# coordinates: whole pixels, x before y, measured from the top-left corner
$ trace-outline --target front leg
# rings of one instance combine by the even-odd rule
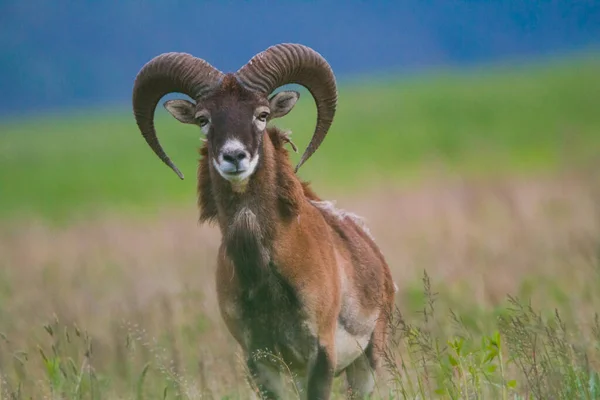
[[[328,400],[331,395],[332,385],[334,377],[335,362],[335,354],[333,340],[326,340],[328,341],[319,340],[317,347],[317,351],[316,356],[308,375],[307,392],[307,399],[313,400]]]

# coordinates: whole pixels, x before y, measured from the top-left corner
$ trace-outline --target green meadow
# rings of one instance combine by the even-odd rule
[[[339,206],[364,216],[390,266],[398,290],[382,374],[375,391],[376,399],[600,399],[600,84],[600,57],[594,53],[571,58],[433,72],[408,76],[376,76],[340,81],[338,111],[328,138],[299,172],[323,198],[338,200]],[[242,355],[223,323],[215,296],[214,271],[220,236],[217,228],[197,224],[195,179],[200,129],[177,122],[159,103],[156,122],[160,142],[185,176],[183,182],[153,154],[138,131],[129,104],[107,109],[68,111],[10,118],[0,122],[0,399],[247,399],[251,393]],[[302,153],[315,125],[315,104],[306,90],[301,89],[301,99],[292,112],[274,124],[293,131],[292,138]],[[342,376],[334,384],[334,399],[345,398]],[[289,398],[298,398],[292,384]],[[301,154],[290,153],[295,164]]]
[[[348,192],[358,187],[409,182],[420,179],[433,168],[444,172],[483,176],[513,173],[542,173],[557,167],[567,149],[580,156],[597,154],[600,148],[600,95],[599,58],[588,56],[568,62],[562,60],[547,64],[421,75],[402,79],[391,77],[340,83],[338,111],[330,133],[316,154],[300,169],[300,176],[313,182],[324,193]],[[28,116],[0,123],[0,219],[29,214],[61,218],[96,209],[125,209],[130,211],[151,208],[166,203],[189,203],[194,201],[196,167],[200,134],[199,128],[179,123],[164,110],[161,101],[157,108],[157,131],[163,147],[187,177],[183,182],[155,157],[140,136],[128,103],[112,111]],[[315,105],[307,91],[301,89],[301,99],[289,115],[272,123],[292,131],[294,140],[301,152],[308,143],[315,123]],[[295,164],[301,154],[291,154]]]

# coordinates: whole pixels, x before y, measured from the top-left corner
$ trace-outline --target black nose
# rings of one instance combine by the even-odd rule
[[[237,149],[235,150],[228,151],[223,153],[223,158],[224,160],[233,164],[237,166],[239,162],[246,158],[246,152],[241,149]]]

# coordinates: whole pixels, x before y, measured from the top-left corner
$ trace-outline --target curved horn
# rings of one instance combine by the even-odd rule
[[[154,125],[154,114],[157,103],[164,95],[174,92],[183,93],[196,100],[210,90],[223,74],[205,61],[185,53],[170,52],[157,56],[143,66],[136,77],[133,89],[133,96],[132,100],[134,113],[137,124],[144,138],[156,155],[182,179],[183,175],[166,154],[158,141]]]
[[[336,110],[337,100],[337,90],[335,78],[331,68],[327,61],[318,53],[312,49],[303,45],[286,43],[273,46],[256,55],[236,73],[242,83],[250,89],[267,95],[277,88],[285,84],[294,83],[299,84],[307,88],[315,100],[317,108],[317,124],[311,140],[295,169],[296,173],[300,167],[317,149],[325,137],[331,125]]]

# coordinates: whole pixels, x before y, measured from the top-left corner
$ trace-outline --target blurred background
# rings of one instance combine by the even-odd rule
[[[157,132],[165,149],[187,178],[182,182],[152,152],[141,138],[131,111],[131,92],[135,75],[146,62],[162,52],[181,51],[203,58],[223,71],[235,71],[257,53],[278,42],[298,42],[314,48],[330,62],[339,82],[339,104],[335,121],[321,148],[298,173],[322,196],[364,216],[387,257],[400,288],[398,305],[407,312],[419,308],[421,275],[426,270],[433,282],[445,282],[437,290],[445,303],[469,315],[480,315],[469,327],[474,333],[496,328],[492,311],[512,292],[561,306],[575,319],[594,304],[595,285],[589,278],[590,255],[600,249],[600,201],[597,158],[600,154],[600,2],[532,1],[270,2],[265,1],[181,2],[102,1],[65,2],[35,1],[0,3],[0,334],[0,398],[17,393],[79,395],[85,391],[123,397],[132,392],[153,397],[165,388],[183,393],[243,397],[244,387],[235,346],[220,322],[213,285],[214,261],[221,236],[215,227],[197,225],[195,174],[200,132],[173,119],[159,103],[156,115]],[[303,96],[292,112],[274,124],[291,131],[301,153],[308,143],[316,121],[314,102],[306,90],[298,87]],[[64,337],[76,325],[87,330],[79,345]],[[25,357],[39,346],[45,355]],[[73,372],[64,366],[68,359],[75,360]],[[151,383],[143,384],[145,373],[155,376]],[[96,356],[85,349],[94,340]],[[81,385],[82,370],[91,378]],[[301,155],[291,153],[293,164]]]
[[[9,217],[21,211],[49,216],[71,215],[83,207],[163,205],[165,201],[181,200],[188,205],[194,197],[192,178],[179,183],[140,141],[131,112],[131,90],[136,73],[149,60],[162,52],[183,51],[203,58],[224,71],[235,71],[255,54],[278,42],[300,42],[321,52],[332,65],[340,84],[340,108],[330,135],[317,156],[303,170],[306,179],[323,179],[332,190],[363,175],[366,182],[421,173],[432,157],[459,168],[498,170],[524,164],[532,168],[553,163],[560,134],[570,130],[594,137],[585,125],[595,112],[597,85],[595,62],[600,34],[600,6],[595,2],[412,2],[351,2],[342,7],[339,2],[223,2],[177,3],[136,1],[60,3],[41,1],[2,4],[0,72],[0,111],[2,138],[2,214]],[[165,146],[190,177],[194,175],[198,131],[175,123],[159,104],[159,134]],[[293,130],[298,144],[307,145],[315,120],[313,99],[306,92],[296,110],[280,124]]]

